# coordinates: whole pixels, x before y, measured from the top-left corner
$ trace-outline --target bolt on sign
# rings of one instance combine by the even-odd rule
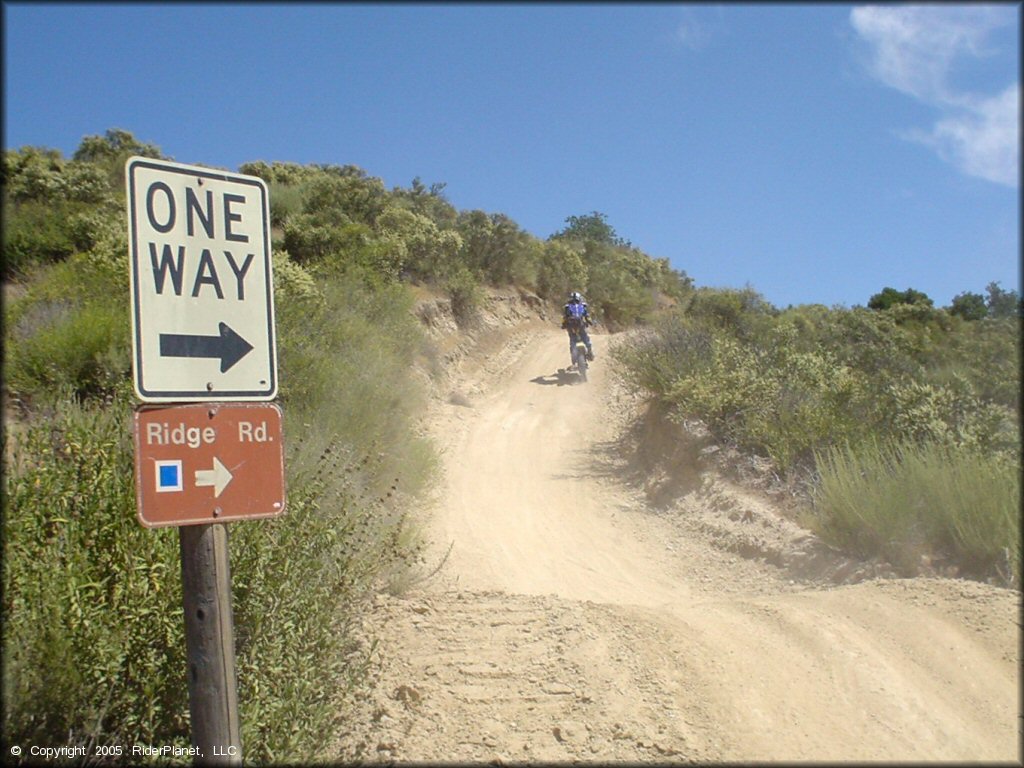
[[[269,223],[269,201],[266,183],[256,177],[134,156],[126,162],[126,176],[131,274],[133,359],[135,392],[143,402],[248,401],[272,401],[277,395],[276,351]]]
[[[277,405],[261,403],[208,403],[165,406],[151,405],[138,407],[134,415],[135,475],[139,521],[147,528],[228,522],[280,516],[285,509],[284,457],[282,431],[282,411]]]

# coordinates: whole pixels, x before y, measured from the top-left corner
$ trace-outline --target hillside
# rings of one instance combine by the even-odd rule
[[[629,245],[600,212],[567,216],[564,228],[541,240],[501,213],[455,209],[440,183],[391,188],[357,166],[256,161],[240,168],[269,185],[277,343],[288,501],[281,519],[230,525],[238,687],[246,761],[303,763],[326,754],[388,759],[538,755],[606,758],[866,755],[922,757],[1009,754],[1008,685],[1016,679],[1013,614],[1020,588],[1020,323],[1018,294],[998,288],[939,309],[913,291],[883,290],[872,307],[773,307],[752,289],[696,287],[684,272]],[[128,156],[162,157],[160,149],[117,130],[85,138],[73,157],[33,146],[4,155],[4,474],[3,737],[8,744],[190,744],[179,546],[176,531],[138,525],[131,430],[133,395],[124,170]],[[569,290],[584,292],[598,325],[592,383],[576,385],[558,315]],[[837,735],[841,718],[857,721],[864,743]],[[792,689],[796,697],[782,719],[769,702]],[[952,639],[941,655],[923,644],[924,632]],[[851,693],[819,713],[823,689]],[[444,721],[448,737],[427,737],[431,717]]]
[[[493,341],[454,360],[449,380],[461,395],[439,392],[431,406],[430,433],[442,447],[444,481],[422,518],[432,540],[430,563],[445,562],[437,575],[400,596],[377,596],[363,628],[380,642],[374,692],[363,700],[328,757],[388,762],[723,761],[1010,760],[1018,759],[1019,592],[944,578],[896,578],[881,565],[846,559],[788,520],[763,493],[738,487],[707,461],[679,456],[676,470],[694,478],[670,503],[653,504],[630,462],[631,436],[643,406],[604,363],[610,346],[628,342],[622,334],[594,336],[600,356],[587,385],[562,372],[567,358],[563,335],[549,322],[528,316],[511,326],[494,321]]]

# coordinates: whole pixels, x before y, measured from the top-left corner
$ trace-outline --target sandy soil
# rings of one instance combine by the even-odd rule
[[[560,369],[569,364],[566,338],[558,329],[526,324],[484,355],[462,360],[456,390],[436,406],[431,428],[444,452],[444,480],[434,507],[426,512],[435,561],[451,550],[439,574],[400,597],[381,595],[365,622],[380,639],[375,691],[346,723],[334,755],[346,760],[495,762],[610,761],[1020,761],[1019,593],[964,580],[875,578],[839,585],[852,570],[755,493],[731,485],[712,469],[693,467],[690,488],[669,503],[654,506],[621,454],[622,437],[636,418],[635,404],[609,373],[606,358],[611,337],[595,335],[596,360],[587,385]]]

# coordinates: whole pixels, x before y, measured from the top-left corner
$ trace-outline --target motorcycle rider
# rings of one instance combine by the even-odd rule
[[[593,322],[588,312],[587,305],[580,293],[573,290],[569,295],[568,302],[564,305],[561,327],[568,331],[569,337],[570,355],[575,364],[573,352],[577,340],[582,340],[587,347],[587,359],[593,362],[594,356],[590,339],[586,329]]]

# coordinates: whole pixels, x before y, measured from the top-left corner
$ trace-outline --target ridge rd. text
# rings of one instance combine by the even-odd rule
[[[151,422],[146,425],[145,437],[147,445],[178,445],[199,448],[202,444],[212,445],[217,437],[217,429],[212,426],[202,427],[187,427],[182,422],[173,427],[167,422]],[[273,437],[268,434],[267,421],[261,422],[258,426],[251,422],[242,421],[238,423],[238,443],[255,442],[273,442]]]

